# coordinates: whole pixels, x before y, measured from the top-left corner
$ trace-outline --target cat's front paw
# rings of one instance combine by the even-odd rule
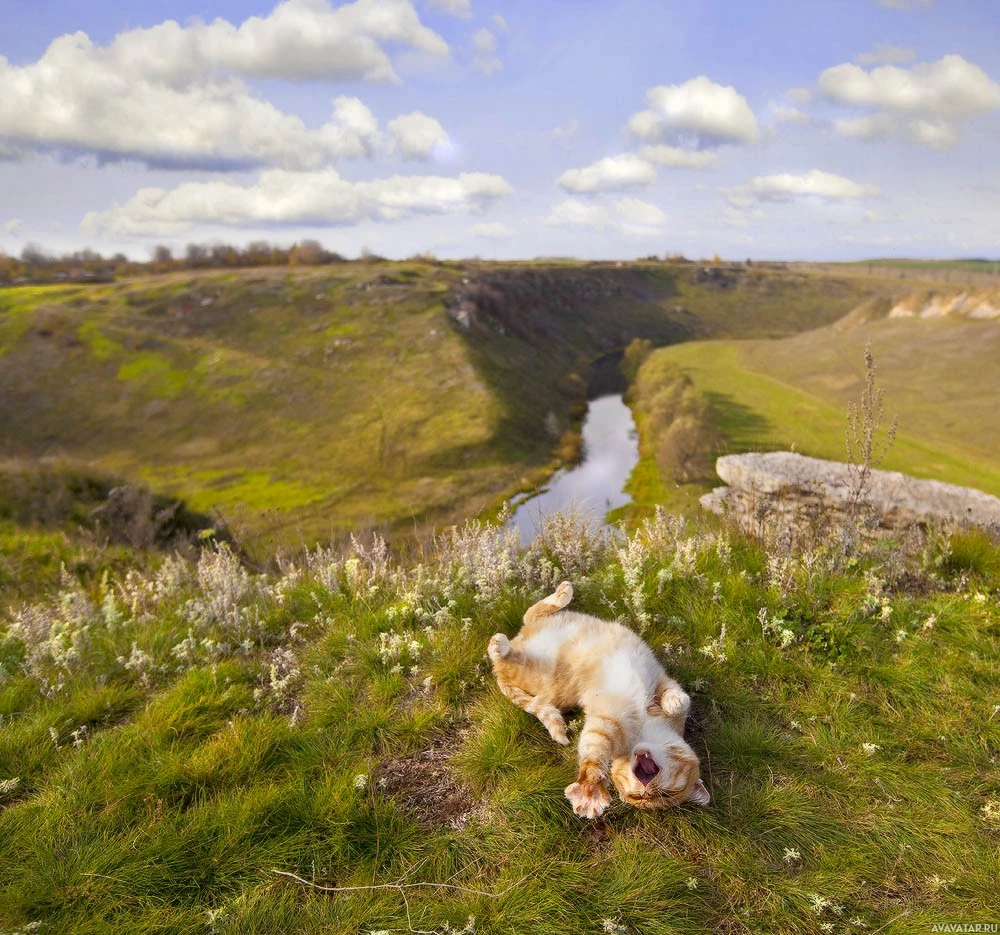
[[[599,784],[586,782],[575,782],[566,788],[565,794],[571,803],[575,814],[583,818],[594,819],[599,818],[610,804],[611,800],[608,790]]]
[[[491,660],[501,659],[507,656],[510,651],[510,643],[508,637],[500,633],[496,633],[491,639],[488,648],[488,655]]]
[[[665,715],[669,718],[688,716],[691,706],[691,698],[679,687],[674,687],[663,692],[660,697],[660,705]]]

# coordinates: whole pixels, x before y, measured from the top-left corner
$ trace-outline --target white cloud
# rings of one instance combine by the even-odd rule
[[[508,239],[514,236],[515,231],[503,223],[497,222],[488,222],[479,224],[473,226],[472,231],[473,236],[495,240],[501,240]]]
[[[448,145],[449,139],[440,122],[418,111],[410,114],[400,116],[388,122],[387,128],[393,149],[397,151],[406,159],[427,159]]]
[[[880,113],[857,117],[837,119],[834,124],[835,132],[840,135],[865,141],[871,141],[888,139],[897,135],[900,128],[898,119],[892,115]]]
[[[651,236],[661,233],[666,220],[665,214],[656,206],[638,199],[627,197],[614,201],[611,212],[603,205],[584,202],[574,198],[567,199],[552,206],[550,213],[542,220],[547,226],[573,228],[602,232],[613,232],[635,236]]]
[[[23,221],[19,218],[12,218],[4,223],[3,227],[5,232],[9,234],[17,234],[23,227]]]
[[[769,106],[771,115],[777,123],[792,124],[804,126],[811,124],[812,120],[810,116],[798,108],[772,101]]]
[[[457,17],[461,19],[469,19],[472,15],[471,0],[430,0],[430,6],[440,11]]]
[[[958,55],[947,55],[935,62],[904,68],[888,65],[872,69],[869,73],[854,64],[842,64],[826,70],[820,75],[819,86],[824,95],[835,102],[851,106],[874,109],[876,113],[854,118],[843,118],[835,122],[835,129],[839,134],[869,141],[901,137],[932,148],[945,149],[954,146],[960,139],[958,123],[1000,108],[1000,86],[981,69]]]
[[[173,189],[143,188],[123,205],[116,205],[106,211],[88,213],[80,227],[87,232],[109,232],[123,236],[176,234],[200,223],[227,226],[305,224],[321,225],[354,224],[364,220],[397,220],[416,214],[447,214],[476,212],[513,191],[501,176],[483,173],[464,173],[455,178],[435,176],[401,176],[358,182],[347,181],[331,168],[312,172],[292,172],[274,169],[262,172],[254,185],[243,185],[224,180],[185,183]]]
[[[915,61],[916,53],[914,49],[884,44],[878,44],[873,52],[860,53],[855,57],[854,62],[859,65],[866,66],[885,64],[905,64]]]
[[[506,20],[500,13],[494,13],[491,17],[491,21],[495,29],[502,32],[506,32],[508,29],[508,25]]]
[[[634,135],[647,142],[655,142],[677,134],[692,134],[708,142],[754,143],[759,139],[759,129],[753,112],[745,98],[732,87],[716,84],[705,76],[699,76],[682,84],[653,87],[646,92],[647,109],[634,114],[627,125]]]
[[[953,125],[943,120],[933,120],[920,119],[910,122],[910,135],[913,140],[934,149],[947,149],[956,145],[959,140],[959,133]]]
[[[147,29],[136,29],[121,33],[107,46],[95,46],[84,33],[63,36],[53,42],[40,62],[59,66],[68,45],[79,46],[88,65],[102,64],[133,79],[154,81],[177,85],[205,77],[220,70],[245,76],[293,79],[395,81],[397,77],[383,45],[400,45],[434,56],[447,56],[449,47],[442,37],[422,24],[410,0],[359,0],[334,7],[326,0],[285,0],[264,17],[250,17],[237,26],[223,19],[183,26],[171,20]]]
[[[958,55],[946,55],[934,63],[918,64],[908,69],[890,65],[881,66],[868,72],[854,64],[842,64],[825,70],[818,78],[819,88],[824,95],[837,103],[916,116],[961,119],[985,113],[1000,107],[1000,86],[981,69]]]
[[[601,205],[590,203],[585,203],[577,199],[571,198],[552,206],[549,214],[542,220],[547,226],[579,227],[594,230],[607,230],[611,225],[611,219],[606,209]]]
[[[588,193],[618,191],[646,187],[656,180],[656,171],[650,163],[634,154],[627,153],[616,156],[604,158],[587,167],[567,170],[557,180],[557,184],[566,190],[578,193]]]
[[[639,228],[648,228],[661,227],[667,220],[666,216],[660,208],[650,203],[631,197],[625,197],[615,201],[614,206],[617,213],[625,222]]]
[[[798,104],[803,105],[811,103],[814,95],[810,89],[798,87],[800,88],[793,88],[786,92],[785,97],[794,104]]]
[[[371,156],[376,145],[377,124],[369,109],[356,98],[338,97],[334,103],[331,121],[315,130],[308,129],[301,120],[252,95],[240,82],[230,79],[179,88],[166,84],[131,79],[127,74],[84,60],[74,67],[75,53],[59,57],[59,67],[40,64],[19,69],[0,59],[0,84],[6,91],[0,98],[0,133],[34,149],[57,148],[93,152],[103,157],[131,157],[162,164],[177,162],[209,165],[217,163],[272,164],[292,168],[314,168],[335,159]]]
[[[236,77],[395,80],[391,63],[380,43],[402,45],[438,56],[449,53],[445,41],[422,25],[408,0],[358,0],[333,9],[326,0],[285,0],[266,17],[251,17],[237,27],[223,19],[182,27],[172,20],[151,28],[120,33],[108,46],[96,45],[83,31],[56,38],[37,62],[17,67],[0,56],[0,147],[16,154],[49,148],[96,153],[101,158],[135,158],[159,165],[277,165],[289,168],[316,168],[335,159],[372,155],[377,141],[376,119],[356,97],[337,97],[331,121],[315,130],[259,97]]]
[[[799,175],[784,173],[753,178],[746,184],[726,192],[729,203],[736,208],[745,208],[756,202],[788,202],[802,199],[806,200],[815,199],[828,202],[848,202],[877,196],[881,193],[877,188],[860,184],[840,175],[812,168],[809,172]]]
[[[642,159],[653,164],[669,168],[688,169],[703,169],[715,166],[718,161],[716,153],[705,150],[691,150],[664,144],[639,147],[637,155]]]
[[[497,45],[496,38],[490,30],[484,27],[478,30],[472,37],[472,42],[474,53],[472,68],[487,76],[502,69],[502,63],[496,53]]]

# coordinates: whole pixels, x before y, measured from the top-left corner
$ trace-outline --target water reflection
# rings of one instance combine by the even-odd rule
[[[522,543],[529,544],[535,537],[543,516],[573,507],[591,513],[600,524],[609,511],[627,503],[631,499],[622,489],[638,458],[638,441],[631,412],[620,395],[608,395],[590,401],[582,426],[583,460],[577,467],[557,472],[546,489],[520,504],[510,522],[519,531]]]

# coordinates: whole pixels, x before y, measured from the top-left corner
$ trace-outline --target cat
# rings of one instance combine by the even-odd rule
[[[490,640],[488,652],[500,690],[516,704],[539,719],[557,743],[569,745],[563,711],[582,707],[585,719],[579,740],[579,771],[577,780],[564,790],[577,815],[591,819],[600,817],[610,804],[609,778],[623,801],[641,808],[661,808],[688,802],[707,806],[711,797],[700,777],[699,759],[682,737],[691,699],[676,681],[668,677],[646,642],[625,626],[566,609],[573,597],[573,586],[564,580],[552,594],[530,607],[524,615],[524,624],[513,640],[498,632]]]

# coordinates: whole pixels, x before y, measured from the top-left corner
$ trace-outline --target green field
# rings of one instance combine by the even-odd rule
[[[657,351],[644,367],[639,379],[653,388],[677,370],[688,376],[710,405],[712,423],[722,435],[713,448],[713,454],[790,449],[816,457],[845,460],[846,406],[860,397],[865,378],[864,349],[870,343],[875,360],[878,383],[884,391],[885,426],[897,415],[899,432],[881,467],[917,476],[969,486],[1000,496],[1000,471],[994,453],[1000,449],[1000,413],[995,404],[996,361],[1000,358],[1000,329],[995,322],[960,319],[885,319],[851,327],[827,327],[779,340],[759,341],[693,342]],[[669,488],[669,500],[676,505],[690,505],[696,496],[716,483],[713,471],[705,471],[695,482]]]
[[[1000,860],[1000,546],[979,534],[911,536],[853,546],[818,539],[798,553],[701,519],[687,521],[652,509],[657,501],[694,513],[717,451],[782,447],[842,459],[846,401],[858,397],[868,339],[900,433],[885,465],[1000,492],[998,418],[990,392],[997,323],[890,321],[827,328],[868,297],[891,295],[891,283],[792,270],[569,264],[354,264],[317,270],[181,274],[100,286],[0,291],[0,439],[0,933],[368,933],[598,935],[921,932],[938,922],[993,919]],[[491,634],[516,632],[525,609],[565,577],[575,582],[574,607],[635,626],[694,699],[688,734],[713,800],[709,806],[643,813],[617,803],[600,823],[576,819],[562,793],[574,774],[574,756],[496,690],[484,653]],[[574,429],[590,384],[616,372],[616,356],[638,335],[655,346],[630,389],[644,455],[631,481],[646,521],[627,535],[597,535],[559,517],[525,550],[504,529],[474,521],[397,552],[370,530],[404,537],[485,509],[575,454]],[[236,546],[199,533],[206,516],[188,513],[176,541],[160,543],[142,526],[137,548],[109,540],[98,509],[122,478],[185,497],[191,506],[233,520]],[[691,450],[673,463],[693,476],[681,485],[657,461],[666,436]]]
[[[992,917],[1000,862],[1000,695],[1000,550],[976,536],[844,560],[837,550],[794,556],[734,537],[691,533],[663,516],[620,549],[566,528],[550,531],[545,545],[519,555],[500,531],[471,527],[413,569],[386,562],[377,549],[342,557],[318,551],[278,576],[250,576],[227,551],[206,553],[197,567],[169,561],[154,573],[111,576],[87,591],[71,585],[16,617],[0,646],[0,875],[0,928],[17,932],[41,922],[47,932],[358,932],[599,933],[916,932],[942,920]],[[619,804],[598,824],[575,818],[561,792],[574,774],[573,755],[499,693],[487,671],[483,648],[493,631],[516,632],[523,610],[563,575],[577,581],[579,608],[636,625],[695,698],[690,734],[713,800],[708,807],[644,813]]]
[[[419,539],[431,529],[495,507],[506,496],[536,484],[559,463],[576,455],[576,433],[595,359],[620,351],[637,334],[662,344],[708,334],[770,335],[828,323],[880,287],[865,281],[782,272],[741,271],[706,280],[700,271],[649,264],[618,267],[594,264],[445,264],[412,262],[339,264],[331,267],[173,273],[103,285],[8,288],[0,293],[0,455],[26,465],[51,458],[186,499],[192,510],[222,516],[246,547],[263,559],[279,544],[294,548],[371,528]],[[448,314],[464,294],[481,310],[467,328]]]

